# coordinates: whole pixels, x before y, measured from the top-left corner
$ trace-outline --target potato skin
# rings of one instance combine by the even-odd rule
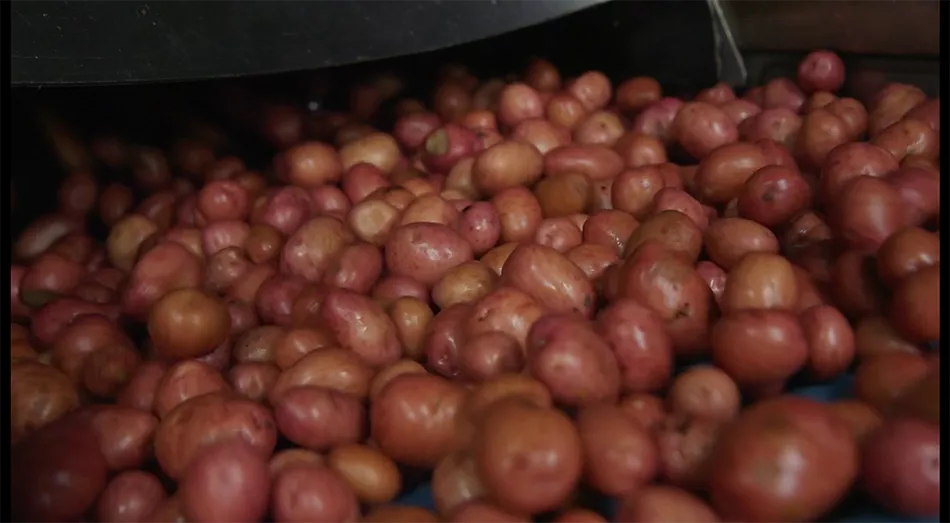
[[[265,457],[243,440],[235,439],[216,443],[205,448],[191,463],[180,483],[177,494],[181,500],[183,512],[190,522],[209,523],[222,521],[249,522],[259,521],[266,513],[268,504],[269,484],[268,464]],[[225,483],[220,478],[226,474],[228,479]]]
[[[426,223],[413,223],[399,227],[392,232],[385,244],[385,255],[386,267],[392,274],[412,278],[429,287],[438,282],[448,270],[473,259],[474,255],[471,245],[452,229],[442,224]]]
[[[277,430],[273,417],[267,408],[249,400],[240,399],[229,393],[213,393],[193,398],[177,406],[159,424],[154,441],[156,458],[163,471],[171,478],[179,478],[195,456],[199,455],[204,446],[214,442],[236,437],[246,441],[262,456],[270,456],[277,442]]]
[[[592,285],[584,273],[565,256],[550,247],[534,244],[522,244],[515,249],[508,258],[503,267],[500,283],[519,289],[535,299],[539,305],[552,312],[573,312],[589,318],[592,314],[595,304],[596,296]]]
[[[370,298],[351,291],[335,290],[327,294],[320,309],[320,318],[333,336],[343,347],[348,348],[360,356],[367,365],[377,367],[398,361],[402,353],[402,348],[398,340],[396,326],[380,305]]]

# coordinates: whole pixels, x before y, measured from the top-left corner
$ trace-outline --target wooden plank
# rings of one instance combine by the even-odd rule
[[[822,48],[843,52],[869,54],[940,56],[939,0],[824,0],[770,1],[728,0],[723,3],[731,12],[740,48],[752,50],[783,51],[805,51]]]

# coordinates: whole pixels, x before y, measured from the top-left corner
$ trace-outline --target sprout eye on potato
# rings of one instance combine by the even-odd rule
[[[718,83],[683,99],[646,75],[614,82],[598,70],[567,77],[552,63],[536,57],[520,76],[479,79],[457,63],[442,71],[428,98],[401,98],[403,80],[389,73],[349,86],[319,78],[320,89],[340,89],[350,112],[309,111],[229,79],[220,99],[222,121],[209,117],[155,143],[137,143],[131,128],[90,137],[89,165],[67,171],[56,189],[52,211],[31,221],[14,239],[11,269],[10,406],[14,518],[20,521],[241,521],[256,522],[457,521],[607,521],[584,501],[590,491],[614,500],[619,521],[818,521],[856,491],[905,516],[934,516],[939,506],[939,442],[940,226],[940,102],[912,85],[887,84],[866,104],[844,93],[845,65],[832,51],[818,50],[803,58],[795,76],[740,90]],[[854,372],[850,397],[825,404],[795,396],[789,383],[829,381]],[[399,495],[431,476],[432,509],[401,506]],[[260,137],[271,155],[245,154],[227,147],[230,134]],[[59,129],[59,156],[75,157],[76,138]]]

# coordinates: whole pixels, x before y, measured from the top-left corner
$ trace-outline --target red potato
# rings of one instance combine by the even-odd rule
[[[907,221],[909,225],[921,225],[940,218],[940,177],[935,172],[915,167],[902,167],[888,175],[883,179],[897,191],[903,204],[904,210],[907,215]]]
[[[939,134],[940,128],[940,98],[931,98],[919,103],[904,116],[905,119],[912,119],[919,120],[926,123],[935,131]]]
[[[130,380],[141,360],[138,352],[129,345],[119,344],[101,346],[90,354],[84,360],[82,371],[82,383],[86,391],[98,398],[113,399]]]
[[[892,83],[885,86],[878,92],[869,106],[871,110],[868,116],[868,134],[872,138],[885,129],[900,120],[915,107],[926,99],[926,95],[918,88],[911,85],[896,83]]]
[[[657,192],[653,199],[652,206],[652,214],[658,214],[667,211],[677,211],[687,216],[702,232],[709,226],[709,218],[701,203],[683,190],[670,187],[666,187]]]
[[[534,58],[525,70],[524,78],[526,83],[538,91],[547,92],[554,92],[560,89],[561,85],[561,77],[560,73],[556,67],[546,60],[539,58]]]
[[[208,291],[217,294],[224,294],[233,286],[244,277],[251,267],[251,262],[247,257],[244,250],[238,247],[229,247],[209,256],[207,261],[204,288]]]
[[[786,224],[812,203],[812,190],[806,179],[793,168],[776,165],[769,165],[758,170],[746,181],[738,193],[737,210],[740,216],[752,220],[768,227],[778,227]]]
[[[219,221],[241,220],[246,217],[250,208],[250,197],[247,190],[235,181],[227,180],[215,180],[207,183],[198,193],[196,203],[196,223],[201,226]]]
[[[163,296],[172,291],[198,288],[203,278],[204,270],[200,259],[176,242],[161,242],[142,256],[132,270],[122,292],[122,308],[124,313],[136,317],[143,318],[147,316],[150,310]]]
[[[356,243],[343,248],[336,260],[324,275],[324,283],[328,286],[365,294],[369,293],[382,274],[383,264],[382,255],[376,247],[365,243]]]
[[[534,146],[541,154],[545,154],[551,150],[570,143],[571,139],[570,133],[565,129],[544,118],[535,118],[521,121],[512,131],[511,136],[526,142]]]
[[[328,466],[347,482],[361,502],[375,505],[392,501],[401,490],[402,482],[399,470],[394,462],[378,450],[367,445],[353,444],[339,445],[331,451],[327,458]]]
[[[246,337],[239,340],[234,360],[240,363],[250,362],[273,363],[283,370],[290,368],[305,356],[319,349],[337,346],[331,334],[323,327],[309,328],[296,327],[288,330],[272,326],[266,326],[257,330],[262,335],[259,339],[254,339],[257,335],[254,331],[250,331]],[[242,351],[240,343],[248,343]]]
[[[652,211],[652,204],[655,196],[665,185],[664,179],[658,166],[649,165],[630,169],[624,170],[613,179],[611,190],[611,205],[613,209],[625,212],[640,220],[647,218]]]
[[[802,108],[802,112],[807,113],[813,110],[826,107],[838,100],[837,96],[831,92],[828,91],[804,89],[811,94]]]
[[[845,77],[845,67],[840,57],[831,51],[819,50],[810,53],[799,63],[797,74],[798,85],[806,92],[824,91],[833,92],[837,91],[842,87]]]
[[[885,301],[884,288],[878,277],[874,257],[862,251],[849,250],[842,253],[835,259],[830,271],[829,277],[831,293],[835,304],[847,315],[855,318],[879,312],[883,309]]]
[[[807,342],[809,355],[808,366],[811,374],[820,379],[829,379],[847,371],[854,359],[855,353],[855,345],[854,334],[850,325],[844,315],[834,307],[826,305],[817,305],[803,311],[800,315],[800,320],[803,332]]]
[[[720,109],[738,126],[744,121],[755,116],[763,111],[759,105],[744,99],[735,99],[726,102],[720,105]]]
[[[230,391],[230,387],[221,374],[209,365],[195,360],[186,360],[173,365],[164,373],[155,390],[153,404],[154,411],[160,418],[164,418],[177,406],[192,398],[213,393]]]
[[[597,291],[600,287],[600,281],[607,268],[619,261],[614,249],[605,245],[595,244],[581,244],[566,252],[566,257],[577,266],[593,284]]]
[[[820,167],[834,148],[847,142],[850,134],[849,128],[843,120],[827,109],[817,109],[805,115],[793,149],[800,167],[804,169],[814,169]]]
[[[569,93],[563,92],[554,94],[545,106],[545,118],[558,126],[567,130],[572,130],[586,115],[588,111],[582,102]]]
[[[603,245],[615,249],[618,256],[624,252],[627,241],[634,230],[640,224],[630,214],[617,210],[605,210],[593,213],[583,226],[583,243],[593,243]]]
[[[463,505],[483,497],[485,493],[485,488],[478,476],[473,458],[469,452],[458,452],[446,456],[434,469],[432,479],[432,490],[435,507],[440,514],[450,514]]]
[[[882,353],[903,352],[915,354],[920,352],[919,348],[914,344],[902,338],[895,330],[887,319],[878,315],[869,315],[860,319],[854,327],[855,345],[857,356],[860,360],[868,359]]]
[[[829,216],[829,222],[837,237],[848,247],[859,250],[874,251],[892,234],[907,224],[907,214],[904,209],[900,196],[892,187],[883,180],[872,176],[859,176],[846,183],[839,193]]]
[[[356,238],[377,246],[384,245],[392,229],[396,227],[400,214],[400,210],[383,200],[367,199],[355,205],[347,216],[347,224],[353,232]]]
[[[787,108],[780,108],[766,109],[755,115],[743,120],[740,131],[741,136],[752,143],[767,139],[790,148],[795,145],[802,126],[802,118],[793,111]]]
[[[355,352],[369,365],[374,367],[389,364],[399,359],[402,351],[396,333],[395,326],[382,308],[374,300],[350,291],[334,290],[327,294],[320,310],[320,317],[330,332],[341,345]]]
[[[315,350],[302,357],[293,365],[284,369],[270,390],[268,396],[270,403],[277,403],[285,392],[295,387],[310,386],[333,390],[360,398],[367,396],[374,371],[352,351],[337,347],[327,347]]]
[[[479,334],[470,338],[459,352],[457,364],[460,376],[476,382],[485,381],[507,373],[515,373],[521,371],[524,366],[524,355],[520,346],[517,341],[509,335],[501,332],[492,331]]]
[[[403,374],[393,379],[382,389],[374,402],[370,406],[370,436],[380,450],[397,462],[412,466],[433,467],[452,450],[455,443],[455,431],[456,419],[466,392],[461,386],[439,377],[426,374]]]
[[[464,331],[468,336],[474,336],[483,332],[500,331],[508,334],[518,341],[521,346],[525,346],[529,330],[534,322],[543,314],[544,310],[536,300],[522,291],[511,287],[501,286],[474,304],[470,316],[465,324]]]
[[[555,401],[564,405],[581,406],[604,401],[613,401],[620,393],[620,373],[615,359],[609,345],[597,335],[590,324],[576,315],[560,314],[548,314],[535,321],[530,330],[526,341],[528,365],[531,375],[546,385]]]
[[[249,230],[243,246],[249,259],[255,264],[265,263],[277,259],[281,252],[283,246],[284,240],[280,232],[272,227],[265,225],[252,225]]]
[[[596,327],[597,331],[609,345],[619,366],[622,391],[637,393],[658,391],[665,386],[672,375],[673,365],[673,351],[671,339],[666,332],[661,318],[656,312],[631,299],[622,299],[613,302],[598,313]]]
[[[581,409],[577,416],[577,429],[580,437],[585,466],[584,475],[588,483],[602,493],[612,496],[629,495],[639,490],[651,481],[655,477],[657,467],[656,448],[647,429],[640,426],[623,416],[618,406],[596,405]]]
[[[105,187],[99,197],[99,203],[98,208],[99,216],[102,222],[107,225],[112,225],[132,209],[134,196],[131,189],[127,186],[116,183],[113,183]]]
[[[82,222],[75,217],[63,214],[47,214],[35,220],[21,232],[13,246],[13,256],[15,260],[25,263],[33,261],[36,257],[45,252],[57,242],[66,236],[83,230]]]
[[[703,260],[696,264],[696,270],[702,279],[706,282],[712,293],[717,305],[721,307],[722,298],[728,277],[727,272],[714,263],[707,260]]]
[[[96,507],[96,520],[105,523],[138,523],[146,520],[148,516],[152,514],[167,497],[165,490],[158,478],[152,474],[142,471],[134,470],[121,473],[111,479],[99,497]]]
[[[848,428],[824,405],[805,398],[790,396],[781,396],[773,399],[761,401],[743,412],[738,419],[724,430],[714,451],[709,484],[710,500],[719,514],[728,520],[771,521],[805,521],[821,517],[843,499],[858,473],[859,457],[855,442]],[[800,456],[794,461],[779,459],[786,455]],[[755,493],[755,498],[749,498],[750,493]]]
[[[594,182],[606,181],[615,177],[624,167],[624,162],[618,153],[609,147],[593,144],[589,145],[577,144],[570,144],[552,150],[544,155],[543,171],[546,176],[555,176],[569,172],[585,174]]]
[[[11,501],[10,508],[11,518],[20,521],[63,521],[80,519],[94,504],[97,497],[107,483],[107,465],[99,449],[94,432],[84,424],[64,420],[64,422],[50,425],[12,446],[10,469],[20,479],[10,486]]]
[[[940,504],[939,470],[940,460],[939,426],[912,419],[895,419],[884,423],[882,427],[869,435],[862,448],[862,462],[861,482],[865,491],[890,510],[913,517],[930,517],[939,512]]]
[[[656,79],[649,77],[640,76],[628,79],[618,85],[615,92],[614,101],[618,108],[625,113],[638,113],[659,100],[662,95],[662,88]]]
[[[541,245],[523,244],[515,249],[508,258],[503,267],[500,284],[511,286],[524,292],[533,298],[543,307],[553,312],[573,312],[589,317],[593,311],[595,295],[592,285],[581,270],[567,258],[552,248]]]
[[[799,296],[797,281],[791,263],[785,258],[775,253],[763,252],[751,252],[742,257],[729,271],[727,283],[722,297],[721,308],[726,313],[751,309],[794,310]]]
[[[497,277],[491,269],[479,262],[472,261],[450,269],[432,288],[432,302],[442,310],[459,303],[470,303],[478,300],[491,291],[495,284]]]
[[[870,405],[883,415],[901,414],[893,411],[898,399],[910,390],[926,376],[930,369],[927,361],[920,353],[906,352],[879,353],[862,361],[855,373],[853,391],[856,398]]]
[[[399,222],[400,226],[415,223],[437,223],[442,224],[454,229],[457,228],[459,217],[459,212],[454,205],[436,194],[426,194],[417,197],[409,204],[403,212]]]
[[[844,122],[849,132],[849,136],[853,139],[860,139],[865,136],[868,128],[868,114],[867,110],[863,104],[854,98],[841,98],[827,105],[825,108]]]
[[[230,318],[227,308],[221,300],[196,289],[181,289],[170,292],[156,302],[148,316],[148,332],[153,345],[160,356],[169,359],[183,359],[197,357],[207,354],[226,340],[230,330]]]
[[[279,432],[294,444],[317,451],[326,451],[338,445],[358,442],[363,436],[365,411],[358,398],[335,390],[309,386],[302,386],[288,389],[277,396],[274,405],[274,416]]]
[[[899,230],[887,238],[881,245],[876,257],[878,275],[884,284],[894,288],[902,279],[922,268],[939,264],[940,241],[939,236],[917,227],[907,227]]]
[[[57,195],[60,211],[66,214],[81,216],[85,215],[95,207],[98,190],[96,179],[87,171],[75,171],[68,174],[61,182]]]
[[[350,201],[354,205],[364,200],[376,191],[383,188],[389,187],[390,183],[383,172],[375,165],[367,163],[358,163],[353,166],[343,174],[340,186],[346,196]]]
[[[311,217],[311,201],[308,193],[301,187],[289,186],[270,191],[258,197],[260,204],[256,203],[252,206],[251,219],[251,225],[266,225],[274,228],[286,237],[291,235]]]
[[[635,523],[644,523],[662,521],[673,523],[716,523],[720,521],[714,510],[701,499],[686,491],[676,487],[664,485],[649,485],[633,495],[622,498],[619,505],[616,518],[620,521]]]
[[[402,360],[383,368],[373,376],[369,391],[369,398],[372,402],[391,380],[401,375],[413,373],[422,374],[427,374],[426,369],[420,364],[414,360],[402,359]]]
[[[713,362],[743,387],[766,383],[774,383],[788,378],[804,366],[808,358],[808,344],[798,320],[793,314],[784,311],[759,309],[734,312],[719,319],[712,327],[709,340]]]
[[[488,202],[476,202],[462,210],[458,223],[457,230],[461,236],[472,248],[474,255],[478,256],[483,254],[495,246],[499,241],[501,234],[501,221],[500,216],[494,205]]]
[[[501,506],[516,513],[534,514],[553,509],[565,501],[580,480],[582,468],[581,440],[577,430],[566,415],[553,409],[538,407],[517,399],[498,402],[490,407],[476,430],[475,444],[473,450],[477,469],[492,499]]]
[[[613,112],[601,110],[590,113],[582,120],[578,124],[573,130],[573,139],[575,143],[587,145],[591,144],[602,145],[613,147],[625,132],[624,125],[619,116]]]
[[[891,322],[897,331],[906,339],[913,342],[924,343],[940,340],[940,300],[939,296],[940,282],[940,267],[935,265],[923,268],[907,276],[896,286],[891,297],[889,308]]]
[[[762,92],[763,100],[762,105],[764,109],[786,108],[798,113],[805,101],[804,95],[794,83],[786,78],[777,78],[766,83]]]
[[[544,105],[537,91],[532,87],[523,83],[511,83],[500,90],[498,101],[498,117],[503,124],[509,127],[513,127],[525,120],[542,117],[544,113]]]
[[[10,412],[11,438],[15,441],[59,419],[79,407],[80,399],[75,388],[67,376],[55,368],[33,361],[16,361],[12,366],[10,374]]]
[[[150,219],[138,214],[127,214],[111,226],[106,242],[108,257],[111,264],[115,267],[125,272],[129,272],[136,263],[140,246],[150,236],[159,230]]]
[[[476,156],[472,169],[473,182],[480,192],[489,195],[494,195],[505,189],[520,186],[529,186],[540,178],[544,169],[542,154],[532,146],[519,141],[507,140],[487,148]]]
[[[664,97],[650,104],[638,114],[631,124],[631,131],[645,134],[653,137],[664,143],[670,143],[674,138],[673,123],[678,113],[684,104],[681,100],[670,97]]]
[[[424,344],[426,361],[428,368],[445,377],[454,378],[459,374],[460,370],[458,366],[459,353],[466,342],[466,320],[472,309],[472,305],[468,303],[460,303],[439,311],[427,326]]]
[[[426,138],[429,134],[440,126],[441,121],[438,115],[434,113],[428,112],[423,109],[422,111],[403,115],[398,118],[394,124],[393,130],[393,134],[401,146],[410,151],[414,151],[423,146]]]
[[[414,223],[396,228],[387,241],[385,250],[386,266],[393,274],[410,277],[428,286],[433,285],[450,269],[472,259],[473,253],[471,246],[454,231],[445,225],[429,223]]]
[[[918,158],[934,160],[939,156],[939,135],[927,123],[917,119],[905,118],[884,129],[871,139],[871,143],[887,150],[899,163],[912,154]]]
[[[763,150],[754,144],[740,142],[724,145],[708,152],[699,165],[695,180],[699,198],[712,204],[722,204],[738,196],[744,184],[754,173],[766,165],[768,160]]]
[[[372,295],[375,300],[381,304],[384,308],[388,308],[391,304],[400,298],[405,297],[411,297],[419,300],[427,304],[429,300],[429,294],[425,286],[412,278],[400,276],[387,276],[380,280],[373,289]]]
[[[666,163],[668,161],[667,154],[663,142],[656,138],[646,134],[634,132],[628,132],[620,137],[613,146],[614,150],[620,155],[626,167],[632,168],[649,165]]]
[[[201,230],[201,234],[202,252],[205,257],[210,257],[224,249],[235,247],[238,248],[243,248],[250,233],[250,227],[245,223],[241,221],[220,221],[211,224]]]
[[[751,220],[740,218],[723,218],[713,222],[703,233],[703,242],[705,250],[711,261],[715,263],[727,271],[731,271],[744,257],[751,253],[760,253],[777,254],[779,250],[779,241],[772,232],[764,226]]]
[[[588,111],[595,111],[603,108],[608,104],[612,97],[612,86],[609,79],[602,73],[598,71],[587,71],[566,84],[565,90],[579,100]]]
[[[545,177],[535,185],[533,191],[541,206],[544,217],[553,218],[568,216],[583,212],[589,205],[593,195],[593,187],[591,181],[586,175],[579,173],[565,173],[555,176]]]
[[[189,521],[210,523],[221,521],[252,522],[260,520],[267,511],[269,479],[266,458],[260,455],[257,449],[239,439],[215,443],[208,446],[190,464],[179,485],[178,495],[181,501],[182,511]]]
[[[132,345],[131,341],[114,322],[104,316],[97,314],[88,314],[77,318],[60,332],[53,343],[51,348],[52,364],[66,374],[73,382],[78,384],[81,380],[83,366],[86,358],[98,349],[108,346],[118,344]]]
[[[710,366],[696,366],[680,373],[673,381],[667,393],[667,404],[671,412],[689,417],[723,422],[731,420],[737,415],[741,406],[741,398],[738,386],[729,375],[717,368]]]
[[[31,324],[31,334],[38,344],[42,346],[51,346],[62,331],[77,319],[87,315],[101,315],[115,322],[118,318],[118,307],[111,303],[103,305],[67,297],[52,301],[37,309],[32,313]]]
[[[675,413],[666,417],[658,428],[654,429],[652,436],[657,448],[658,475],[665,482],[671,485],[696,491],[706,490],[710,470],[709,466],[716,443],[724,424],[720,421]]]
[[[694,158],[701,159],[717,148],[738,141],[739,134],[735,123],[723,112],[715,106],[704,102],[688,102],[681,107],[672,124],[672,131],[676,141],[684,150]]]
[[[250,445],[259,456],[265,458],[272,453],[277,439],[277,430],[271,413],[264,407],[252,401],[237,398],[227,393],[212,393],[193,398],[181,404],[170,412],[159,424],[154,441],[156,459],[164,472],[173,479],[180,478],[194,459],[202,454],[208,445],[232,439],[240,439]]]
[[[690,262],[679,254],[668,250],[655,241],[647,241],[623,264],[618,275],[618,286],[619,296],[632,298],[657,312],[664,321],[666,331],[672,340],[675,355],[704,354],[708,347],[706,339],[712,295],[711,291]]]
[[[348,142],[338,151],[344,171],[359,163],[369,163],[376,166],[386,174],[390,174],[401,158],[401,154],[398,144],[394,138],[388,134],[377,132],[370,132],[365,135]]]
[[[322,215],[303,224],[287,239],[280,257],[280,266],[283,271],[310,282],[319,282],[343,249],[354,241],[354,235],[340,219]]]
[[[472,156],[481,150],[482,144],[476,133],[460,125],[449,123],[432,131],[425,139],[422,161],[430,173],[448,174],[457,163],[464,158]]]
[[[735,100],[736,96],[731,87],[722,82],[720,82],[710,87],[702,90],[694,96],[694,101],[704,102],[716,105],[721,105],[727,102]]]
[[[132,407],[148,412],[152,412],[158,387],[167,369],[166,363],[155,361],[146,361],[140,365],[124,389],[116,399],[116,405]]]
[[[254,401],[262,401],[267,398],[271,388],[276,382],[280,374],[280,368],[273,364],[258,362],[250,362],[246,363],[239,363],[230,368],[228,372],[228,381],[233,390],[245,398]]]
[[[702,249],[702,233],[699,228],[691,218],[685,214],[675,210],[665,210],[653,215],[632,232],[627,241],[623,255],[626,259],[636,253],[645,244],[651,242],[657,243],[669,251],[690,260],[695,260],[699,255]]]

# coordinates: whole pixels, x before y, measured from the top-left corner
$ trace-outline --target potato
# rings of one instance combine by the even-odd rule
[[[392,501],[401,490],[402,484],[399,470],[393,461],[378,450],[369,446],[352,443],[337,446],[327,455],[327,465],[345,480],[351,487],[361,502],[375,505]]]
[[[471,204],[461,214],[457,230],[463,239],[470,244],[476,256],[482,255],[496,245],[501,236],[501,224],[499,211],[489,202],[482,201]]]
[[[745,255],[754,252],[777,254],[779,250],[779,242],[775,235],[767,228],[753,221],[741,218],[725,218],[715,221],[707,228],[703,235],[703,241],[706,252],[712,262],[729,272]]]
[[[698,190],[697,197],[703,201],[712,204],[723,204],[734,198],[738,197],[743,186],[755,172],[767,165],[768,160],[763,150],[755,144],[741,142],[724,145],[712,151],[702,159],[696,174],[695,183]]]
[[[363,398],[367,396],[373,372],[369,365],[357,354],[351,350],[338,347],[324,347],[308,353],[282,372],[268,394],[271,403],[275,403],[283,393],[293,387],[306,386],[322,387]]]
[[[199,287],[203,278],[204,269],[199,258],[177,243],[165,241],[160,243],[140,257],[130,274],[122,293],[122,308],[124,313],[139,318],[144,318],[155,304],[166,294],[175,290]]]
[[[660,521],[683,523],[716,523],[720,521],[713,509],[702,500],[686,491],[673,486],[661,485],[650,485],[631,495],[623,498],[620,502],[616,516],[618,521],[637,523],[644,523]]]
[[[935,425],[912,419],[896,419],[887,422],[880,428],[869,435],[862,448],[862,461],[861,482],[864,490],[890,510],[913,517],[929,517],[938,512],[940,507],[939,469],[939,428]]]
[[[266,457],[261,455],[255,447],[240,439],[233,439],[210,444],[193,460],[181,480],[177,493],[181,501],[182,511],[189,521],[198,522],[238,521],[251,522],[260,520],[267,511],[269,481]],[[222,476],[229,478],[225,483],[220,480]]]
[[[433,471],[432,480],[432,495],[435,506],[440,514],[451,514],[459,507],[469,502],[483,497],[486,493],[485,488],[478,476],[473,457],[471,453],[462,451],[447,455],[439,463]]]
[[[611,496],[620,496],[637,491],[651,481],[655,475],[657,466],[656,449],[648,431],[623,416],[618,407],[609,405],[593,405],[581,409],[578,414],[577,423],[584,459],[584,475],[588,483],[602,493]]]
[[[472,247],[456,232],[444,225],[427,223],[415,223],[396,228],[387,241],[385,248],[386,267],[393,274],[410,277],[427,286],[432,286],[450,269],[473,259]]]
[[[236,393],[247,399],[254,401],[262,401],[266,400],[272,387],[276,382],[281,372],[280,368],[271,363],[257,362],[250,362],[246,363],[239,363],[230,368],[228,372],[228,382]]]
[[[513,287],[502,286],[496,289],[473,305],[469,316],[465,323],[463,333],[470,337],[484,332],[499,331],[506,333],[516,340],[524,348],[529,330],[534,322],[544,313],[544,309],[536,300],[526,293]]]
[[[672,413],[681,414],[694,418],[707,419],[724,422],[733,419],[741,408],[741,398],[738,386],[728,374],[713,366],[696,366],[682,372],[673,381],[667,393],[667,406]]]
[[[621,299],[613,302],[597,314],[596,330],[609,345],[620,369],[621,389],[625,392],[650,392],[662,389],[667,383],[673,371],[673,351],[671,339],[664,329],[663,321],[657,313],[632,299]]]
[[[421,467],[434,467],[442,457],[452,451],[455,444],[455,421],[467,392],[461,386],[439,377],[431,375],[410,373],[401,375],[393,379],[380,392],[370,407],[370,436],[380,450],[388,456],[402,464]]]
[[[137,470],[133,470],[120,473],[111,479],[99,497],[95,510],[96,520],[105,523],[132,523],[146,520],[159,506],[166,499],[167,495],[159,479],[151,473]]]
[[[450,269],[432,288],[432,301],[441,309],[445,309],[460,303],[472,303],[483,297],[493,289],[498,278],[493,271],[482,263],[475,261],[471,261]]]
[[[575,315],[559,314],[548,314],[538,319],[532,326],[526,341],[528,366],[532,376],[542,382],[550,389],[552,397],[558,402],[566,405],[577,406],[612,400],[618,396],[620,388],[620,377],[617,363],[608,345],[595,332],[587,321]]]
[[[353,523],[359,520],[359,503],[356,495],[343,478],[328,467],[312,464],[290,467],[277,474],[272,481],[271,492],[271,512],[274,520],[280,522]]]
[[[553,177],[570,172],[579,173],[585,175],[595,183],[612,179],[625,167],[623,161],[618,153],[606,146],[596,145],[570,144],[552,150],[544,155],[544,174],[549,177]]]
[[[715,106],[704,102],[687,102],[679,110],[672,124],[672,129],[676,140],[685,151],[695,158],[702,159],[715,149],[724,145],[736,142],[739,134],[735,124],[728,116]]]
[[[62,417],[79,406],[80,399],[76,390],[65,374],[50,366],[31,361],[19,361],[12,364],[10,375],[10,408],[11,436],[14,441]]]
[[[691,260],[696,260],[702,250],[703,234],[699,227],[690,217],[683,213],[673,210],[665,210],[651,216],[632,232],[626,243],[623,254],[623,258],[629,258],[643,245],[647,242],[658,242],[672,253],[679,254]]]
[[[729,313],[717,321],[710,331],[710,344],[713,363],[728,374],[741,386],[746,386],[775,382],[789,378],[806,364],[808,356],[807,343],[797,318],[790,312],[776,310],[754,309]]]
[[[472,169],[473,182],[480,192],[489,195],[494,195],[505,189],[520,186],[529,186],[541,177],[543,170],[543,159],[541,153],[531,145],[519,141],[507,140],[487,148],[476,156]]]
[[[595,294],[592,286],[582,271],[567,258],[552,248],[540,245],[523,244],[515,249],[508,258],[503,268],[500,283],[521,290],[536,300],[539,305],[553,312],[574,312],[588,317],[592,314],[595,303]]]
[[[100,450],[110,471],[115,471],[140,468],[151,458],[153,437],[159,420],[151,414],[137,409],[112,405],[92,405],[70,413],[65,421],[84,424],[92,430],[98,440]]]
[[[280,256],[280,267],[286,273],[310,282],[318,282],[322,280],[334,261],[345,247],[354,242],[354,235],[346,225],[338,219],[328,216],[320,216],[304,223],[288,237]]]
[[[364,408],[357,397],[331,389],[309,386],[296,386],[283,392],[272,402],[278,430],[286,438],[297,445],[317,451],[325,451],[337,445],[357,442],[362,438],[364,430]]]
[[[501,191],[492,198],[491,202],[498,214],[501,242],[523,242],[533,239],[543,219],[543,211],[538,200],[532,192],[523,187],[513,187]]]
[[[156,458],[164,473],[175,480],[181,476],[194,458],[202,453],[206,445],[233,438],[238,438],[250,444],[260,456],[265,457],[272,453],[277,441],[277,430],[273,417],[266,408],[252,401],[237,398],[227,393],[212,393],[193,398],[179,405],[164,417],[156,430],[154,442]]]
[[[327,294],[320,310],[320,318],[333,336],[342,346],[355,352],[369,365],[373,367],[384,365],[398,360],[402,352],[395,326],[382,308],[371,299],[350,291],[334,290]]]
[[[170,367],[163,375],[156,388],[153,402],[155,413],[162,419],[177,406],[189,399],[206,394],[226,391],[230,391],[230,387],[220,373],[208,365],[196,360],[184,360]]]
[[[653,199],[657,193],[663,188],[665,184],[659,165],[646,165],[622,171],[613,179],[610,192],[611,208],[629,213],[639,220],[647,218],[651,212]]]
[[[722,310],[727,313],[737,311],[753,309],[794,310],[798,299],[797,279],[791,265],[787,259],[777,254],[766,252],[751,252],[742,257],[729,272],[721,303]]]

